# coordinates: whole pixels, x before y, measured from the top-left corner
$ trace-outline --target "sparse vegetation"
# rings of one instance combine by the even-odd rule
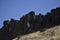
[[[28,34],[20,37],[19,40],[26,40],[24,39],[29,40],[60,40],[60,25],[58,26],[56,26],[52,28],[48,29],[43,32],[38,31],[33,33]],[[14,39],[12,40],[15,40],[17,39],[17,37]],[[59,34],[59,35],[58,36],[58,34]]]

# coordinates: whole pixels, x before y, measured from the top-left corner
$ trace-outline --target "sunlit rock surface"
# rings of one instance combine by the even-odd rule
[[[41,32],[39,31],[32,33],[19,37],[14,38],[13,40],[60,40],[60,26],[55,26],[55,27],[45,30],[47,31]]]

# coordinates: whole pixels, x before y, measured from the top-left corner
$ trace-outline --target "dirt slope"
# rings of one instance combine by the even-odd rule
[[[12,40],[60,40],[60,26],[56,26],[56,27],[45,30],[47,31],[41,32],[39,31],[29,34],[19,37],[18,37]]]

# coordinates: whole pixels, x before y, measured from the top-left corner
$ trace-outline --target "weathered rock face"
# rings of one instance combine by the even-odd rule
[[[60,25],[60,7],[59,7],[55,9],[50,10],[52,11],[50,12],[48,12],[45,16],[41,14],[37,15],[34,15],[36,14],[32,11],[20,18],[20,20],[14,20],[13,18],[9,21],[10,20],[6,20],[3,22],[3,26],[0,30],[0,40],[11,40],[19,35],[21,36],[27,34],[38,31],[42,32],[49,28],[53,27],[57,25]]]

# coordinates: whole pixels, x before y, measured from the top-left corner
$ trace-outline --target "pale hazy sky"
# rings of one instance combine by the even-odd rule
[[[41,14],[46,14],[46,12],[47,12],[54,8],[59,7],[60,7],[60,0],[0,0],[0,29],[2,27],[3,23],[4,20],[8,20],[12,18],[17,19],[18,19],[22,16],[30,12],[31,11],[35,11],[36,14],[43,13]]]

